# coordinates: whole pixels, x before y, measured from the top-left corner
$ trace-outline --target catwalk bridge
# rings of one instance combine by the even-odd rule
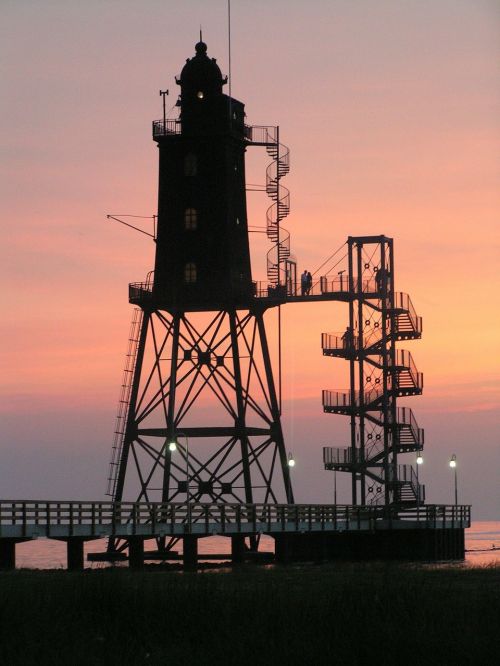
[[[189,503],[145,503],[18,501],[2,501],[0,505],[0,567],[12,569],[15,565],[15,544],[23,541],[44,537],[68,542],[68,568],[77,569],[83,567],[83,547],[86,540],[114,537],[127,538],[130,566],[140,566],[148,555],[144,551],[144,540],[171,536],[183,540],[184,566],[191,569],[198,562],[197,539],[217,535],[231,537],[233,561],[244,559],[244,537],[251,535],[268,534],[275,539],[277,561],[286,561],[288,554],[314,559],[326,550],[337,550],[339,556],[356,551],[356,537],[349,539],[349,535],[371,535],[371,546],[377,555],[377,545],[372,535],[379,533],[381,540],[390,541],[394,556],[405,556],[393,544],[400,531],[417,533],[414,540],[405,538],[405,549],[411,541],[411,555],[436,558],[436,549],[460,548],[460,544],[452,544],[450,536],[463,537],[463,529],[470,526],[470,506],[429,505],[404,509],[392,507],[340,505]],[[446,544],[441,543],[442,535],[446,536]]]

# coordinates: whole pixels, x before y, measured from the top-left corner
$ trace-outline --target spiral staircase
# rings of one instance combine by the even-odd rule
[[[280,273],[285,261],[291,256],[290,241],[290,233],[284,228],[280,226],[281,221],[289,215],[290,209],[290,194],[288,189],[282,185],[281,180],[290,170],[290,153],[288,147],[280,143],[278,138],[275,143],[266,146],[266,150],[272,160],[266,171],[266,192],[273,202],[266,212],[267,223],[266,227],[267,235],[273,244],[267,255],[267,275],[269,283],[274,286],[281,284]]]

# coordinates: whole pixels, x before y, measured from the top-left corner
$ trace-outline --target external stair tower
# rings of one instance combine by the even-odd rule
[[[348,237],[349,322],[344,334],[322,334],[323,355],[346,359],[349,364],[350,390],[323,390],[323,407],[325,412],[348,416],[350,420],[350,446],[343,448],[327,447],[323,449],[325,469],[349,472],[352,477],[352,500],[354,504],[416,505],[425,502],[425,490],[418,480],[418,470],[411,465],[398,463],[400,455],[407,453],[420,454],[424,444],[424,432],[418,425],[411,409],[397,406],[398,398],[419,395],[423,389],[423,375],[417,369],[410,351],[395,348],[398,342],[419,339],[422,333],[422,319],[416,313],[408,294],[394,292],[395,276],[392,239],[382,236],[368,237]]]

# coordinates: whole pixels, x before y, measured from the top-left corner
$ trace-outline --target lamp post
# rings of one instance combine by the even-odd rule
[[[453,454],[449,462],[449,466],[454,470],[454,486],[455,506],[459,505],[458,504],[458,499],[457,478],[457,459],[456,454]]]
[[[191,506],[190,502],[191,498],[190,494],[189,475],[189,442],[188,438],[186,434],[178,431],[177,436],[181,436],[185,438],[185,442],[186,476],[186,491],[187,513],[187,520],[190,529],[191,523]],[[173,439],[168,446],[170,451],[173,452],[177,450],[177,442]]]
[[[423,458],[422,456],[419,452],[416,459],[417,467],[416,466],[417,487],[417,506],[420,506],[420,493],[419,472],[419,468],[423,463]]]
[[[288,452],[287,464],[290,469],[294,467],[296,463],[294,458],[291,452]],[[291,481],[290,474],[289,472],[288,478],[288,497],[290,494],[291,486]]]

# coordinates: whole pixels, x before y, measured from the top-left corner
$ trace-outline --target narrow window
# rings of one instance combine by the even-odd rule
[[[190,153],[185,156],[184,161],[184,172],[185,176],[189,177],[193,177],[197,175],[197,157],[194,153]]]
[[[186,283],[191,284],[196,283],[197,277],[196,264],[192,262],[188,262],[185,266],[184,273],[184,279]]]
[[[197,230],[197,210],[193,208],[187,208],[184,214],[185,230]]]

